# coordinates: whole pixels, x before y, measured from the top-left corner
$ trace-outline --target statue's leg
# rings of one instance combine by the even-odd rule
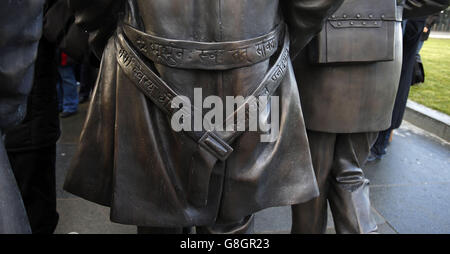
[[[153,227],[144,227],[138,226],[137,229],[137,233],[140,234],[181,234],[185,233],[184,229],[180,227],[181,228],[171,228]]]
[[[337,233],[345,233],[362,234],[376,232],[377,226],[371,215],[371,206],[369,196],[369,180],[365,178],[362,168],[368,157],[371,148],[377,137],[377,133],[357,133],[355,134],[338,134],[336,140],[336,147],[334,163],[332,169],[331,186],[329,194],[329,200],[334,220]]]
[[[334,155],[335,139],[336,135],[331,133],[327,133],[308,131],[308,136],[314,169],[319,187],[320,196],[308,202],[292,206],[292,234],[322,234],[326,232],[327,220],[327,195],[329,187],[329,176],[333,161]]]
[[[237,222],[223,222],[210,226],[196,227],[196,233],[199,234],[250,234],[254,233],[254,216],[252,215],[247,217]],[[188,234],[193,233],[193,228],[189,227],[185,228],[172,228],[150,227],[144,227],[138,226],[137,231],[138,234]]]
[[[209,227],[197,227],[196,230],[197,234],[253,234],[254,232],[254,215],[250,215],[241,220],[237,222],[221,222]]]

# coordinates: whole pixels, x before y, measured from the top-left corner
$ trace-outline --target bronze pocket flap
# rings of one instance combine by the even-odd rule
[[[326,22],[323,29],[309,45],[310,58],[313,63],[334,63],[367,62],[394,61],[395,47],[394,39],[396,22],[400,22],[401,18],[397,13],[397,9],[396,0],[345,0],[343,4]]]

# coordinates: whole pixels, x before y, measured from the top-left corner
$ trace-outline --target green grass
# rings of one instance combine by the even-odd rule
[[[450,115],[450,39],[435,39],[431,38],[427,41],[426,41],[422,50],[421,55],[425,71],[425,83],[411,87],[410,99],[428,107]]]

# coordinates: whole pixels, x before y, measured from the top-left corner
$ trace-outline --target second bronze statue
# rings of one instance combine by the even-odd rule
[[[329,201],[337,233],[372,233],[377,231],[377,226],[371,215],[371,208],[369,194],[369,180],[365,178],[362,168],[366,161],[370,150],[377,137],[378,132],[390,127],[394,103],[398,88],[402,63],[402,35],[401,24],[404,5],[406,18],[416,15],[427,15],[448,7],[448,0],[425,1],[379,0],[345,0],[341,7],[328,18],[321,33],[311,42],[294,62],[295,73],[297,78],[314,167],[320,190],[320,196],[306,203],[293,206],[292,212],[293,220],[292,233],[325,233],[327,224],[327,201]]]

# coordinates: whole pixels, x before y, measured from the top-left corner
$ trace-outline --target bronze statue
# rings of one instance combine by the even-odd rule
[[[391,123],[392,111],[400,77],[402,53],[402,35],[401,26],[403,6],[405,6],[404,18],[429,14],[448,7],[449,0],[416,1],[376,0],[345,0],[341,7],[328,18],[321,33],[311,42],[294,62],[295,73],[297,78],[314,167],[321,196],[307,203],[293,206],[293,233],[325,233],[327,222],[327,200],[329,201],[337,233],[369,233],[376,232],[377,226],[371,215],[371,209],[369,195],[369,183],[361,169],[377,136],[377,132],[387,129]]]
[[[8,158],[4,146],[3,140],[4,130],[17,124],[24,118],[26,111],[27,96],[31,89],[34,73],[34,64],[37,52],[38,42],[41,36],[43,8],[44,0],[36,0],[34,1],[2,1],[0,4],[0,46],[0,184],[1,188],[0,195],[0,233],[7,233],[11,234],[22,233],[31,233],[28,220],[19,190],[9,164]]]
[[[305,202],[317,196],[318,190],[311,162],[300,102],[289,54],[295,56],[321,28],[324,19],[338,7],[342,0],[307,1],[303,0],[284,1],[266,0],[101,0],[70,1],[78,23],[90,32],[90,41],[99,56],[103,55],[99,77],[82,134],[78,151],[74,157],[65,184],[66,190],[93,202],[111,207],[111,221],[140,226],[141,232],[164,232],[181,233],[183,228],[196,226],[199,233],[247,232],[255,212],[269,207],[289,205]],[[273,143],[260,143],[258,132],[237,132],[212,133],[207,131],[178,133],[172,130],[169,117],[172,113],[169,102],[177,93],[193,99],[195,88],[202,88],[203,96],[214,95],[221,97],[266,93],[280,96],[280,129],[277,141]]]

